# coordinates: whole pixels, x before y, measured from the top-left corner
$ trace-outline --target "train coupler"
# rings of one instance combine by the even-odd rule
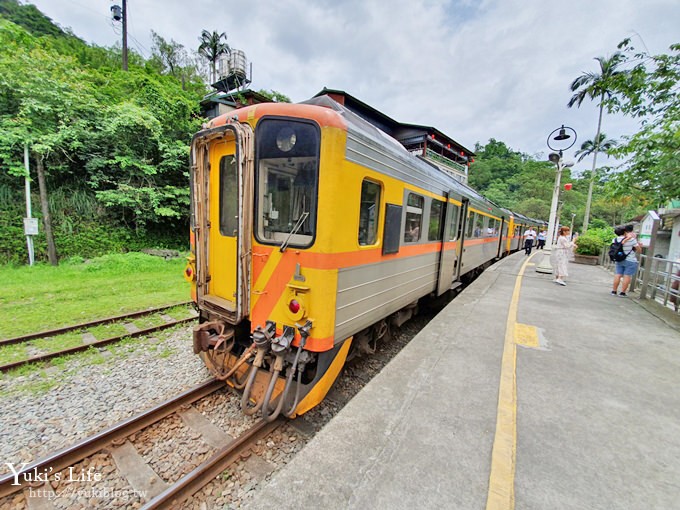
[[[233,340],[235,333],[234,328],[221,321],[205,322],[194,327],[193,332],[193,350],[195,355],[201,352],[206,352],[210,349],[214,349],[218,348],[225,343]]]

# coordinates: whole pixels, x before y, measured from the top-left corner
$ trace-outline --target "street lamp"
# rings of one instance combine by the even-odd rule
[[[572,161],[564,162],[562,158],[564,151],[570,148],[575,144],[577,136],[576,132],[573,128],[562,125],[561,128],[556,129],[551,132],[547,139],[547,145],[553,152],[550,153],[548,159],[556,165],[556,176],[551,205],[547,237],[547,244],[543,258],[540,264],[536,266],[536,271],[542,273],[552,273],[552,267],[550,261],[550,256],[553,244],[556,242],[557,220],[557,213],[559,198],[562,169],[575,165]]]

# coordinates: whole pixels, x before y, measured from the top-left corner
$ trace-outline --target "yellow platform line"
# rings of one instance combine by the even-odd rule
[[[496,428],[492,452],[491,468],[486,510],[513,510],[515,505],[514,485],[516,452],[516,420],[517,408],[516,385],[516,349],[515,338],[517,322],[517,312],[523,274],[534,253],[523,264],[517,276],[509,308],[506,325],[506,331],[502,359]]]

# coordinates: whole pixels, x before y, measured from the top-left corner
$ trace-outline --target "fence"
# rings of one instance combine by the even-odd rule
[[[664,306],[671,309],[680,314],[680,261],[674,261],[653,256],[650,261],[649,275],[645,279],[645,274],[648,256],[644,254],[640,256],[640,261],[637,272],[631,283],[630,292],[639,288],[642,297],[654,300]],[[601,264],[613,274],[615,263],[610,261],[605,250],[601,255]]]

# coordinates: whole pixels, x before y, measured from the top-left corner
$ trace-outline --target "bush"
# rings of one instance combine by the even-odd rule
[[[71,258],[82,259],[89,259],[107,254],[134,252],[140,251],[145,248],[152,248],[175,249],[182,251],[188,251],[188,229],[168,229],[164,231],[147,231],[141,234],[125,228],[103,224],[81,222],[70,235],[57,228],[54,233],[56,248],[60,262]],[[19,226],[0,226],[0,258],[7,263],[19,265],[27,263],[28,257],[25,237],[23,233],[23,228]],[[47,246],[43,228],[41,223],[40,235],[34,237],[35,257],[36,261],[47,261]]]
[[[105,214],[103,209],[92,195],[85,190],[60,187],[50,192],[50,210],[52,214],[54,236],[57,253],[61,263],[75,257],[75,261],[115,253],[138,252],[146,248],[174,249],[186,252],[189,248],[189,235],[188,218],[175,221],[175,224],[151,224],[143,231],[130,229]],[[28,263],[28,253],[25,236],[23,231],[24,201],[23,191],[4,183],[5,176],[0,172],[0,264],[21,265]],[[47,246],[38,196],[33,194],[33,216],[39,219],[39,234],[33,238],[36,262],[47,261]]]
[[[601,241],[605,245],[610,244],[612,239],[615,237],[614,231],[612,227],[607,226],[602,228],[589,228],[585,236],[588,237],[595,237]]]
[[[590,233],[589,231],[588,235],[585,235],[578,238],[577,243],[576,254],[585,255],[595,256],[599,256],[605,244],[599,237],[593,235],[589,235]]]

